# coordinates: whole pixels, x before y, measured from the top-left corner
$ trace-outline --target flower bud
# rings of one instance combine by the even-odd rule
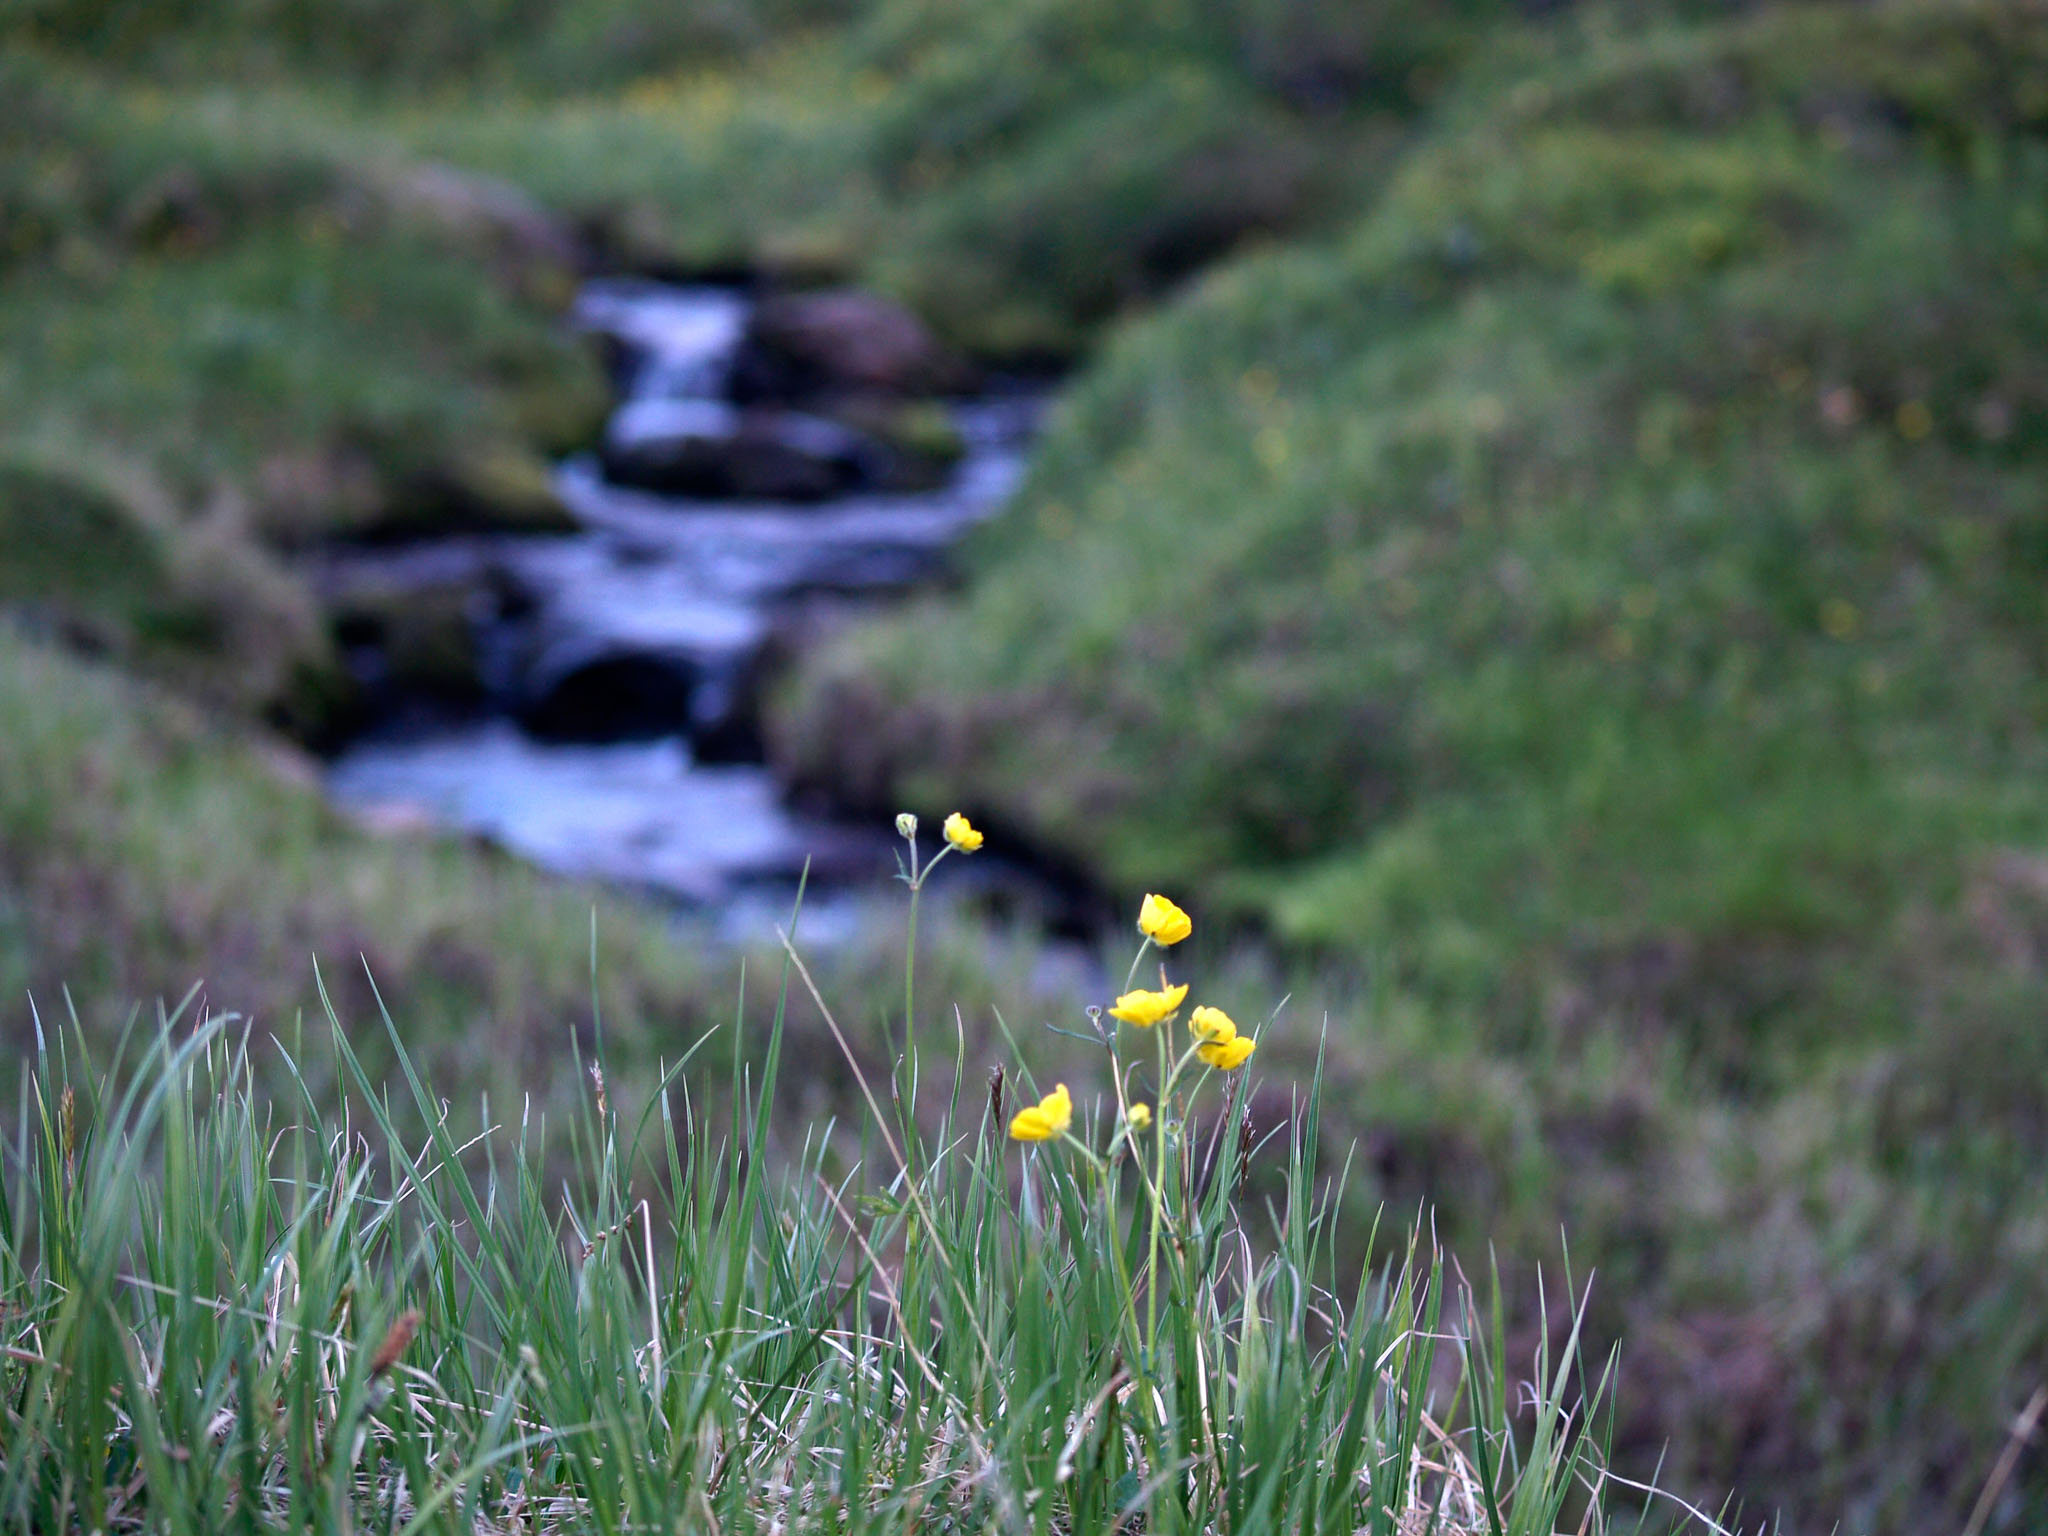
[[[917,833],[919,824],[917,816],[913,813],[907,812],[899,813],[894,822],[899,835],[907,840],[914,839]]]

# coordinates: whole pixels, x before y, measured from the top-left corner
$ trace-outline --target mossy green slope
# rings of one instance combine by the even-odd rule
[[[1168,310],[1121,332],[1055,423],[1022,498],[974,549],[965,590],[855,634],[798,680],[779,726],[789,770],[875,808],[946,785],[1004,836],[1029,837],[1125,891],[1165,888],[1379,984],[1363,1069],[1409,1076],[1356,1090],[1396,1188],[1416,1179],[1460,1230],[1532,1249],[1547,1217],[1627,1296],[1600,1324],[1625,1336],[1642,1452],[1703,1492],[1731,1476],[1799,1529],[1910,1530],[1963,1519],[1994,1444],[2048,1359],[2038,1265],[2009,1246],[2037,1219],[2043,1116],[2038,1031],[2048,744],[2048,568],[2048,13],[2029,5],[1913,4],[1778,10],[1616,39],[1566,29],[1487,67],[1484,92],[1452,99],[1373,207],[1340,235],[1233,262]],[[2024,1474],[2019,1529],[2048,1493]]]
[[[590,966],[592,900],[499,858],[446,841],[374,837],[328,807],[310,763],[111,672],[0,629],[0,715],[10,722],[0,752],[0,968],[11,1072],[29,1036],[22,998],[31,996],[54,1028],[68,992],[85,1012],[95,1041],[108,1041],[130,1001],[175,1004],[196,985],[211,1009],[236,1011],[277,1032],[320,1014],[313,967],[320,965],[351,1023],[376,1022],[364,970],[392,992],[420,1049],[481,1089],[557,1077],[575,1030],[588,1037],[597,1000],[630,1059],[640,1057],[656,1022],[694,1018],[728,987],[645,915],[605,903],[603,995],[593,999]]]
[[[1381,170],[1391,138],[1508,6],[1492,0],[1334,8],[1293,0],[1143,0],[1107,8],[1088,0],[1027,0],[1007,7],[890,0],[858,9],[836,28],[787,31],[736,74],[689,56],[655,61],[621,93],[558,95],[532,74],[524,98],[458,112],[424,108],[408,118],[413,143],[519,181],[558,207],[579,210],[630,260],[760,268],[799,275],[850,271],[903,297],[955,340],[985,354],[1075,355],[1113,315],[1157,301],[1200,267],[1244,243],[1317,227]]]
[[[1775,15],[1558,68],[1416,153],[1375,211],[1339,240],[1236,263],[1171,312],[1126,332],[1069,403],[1018,506],[979,545],[969,593],[866,631],[809,677],[784,737],[799,767],[851,764],[873,797],[934,782],[971,785],[989,812],[1124,885],[1163,880],[1208,891],[1289,940],[1351,952],[1387,944],[1418,980],[1527,998],[1526,961],[1663,940],[1870,950],[1915,901],[1945,906],[1975,853],[2041,832],[2032,784],[2043,754],[2042,602],[2048,154],[2048,24],[2020,8],[1938,6]]]
[[[0,545],[0,601],[34,603],[126,657],[226,706],[317,735],[345,707],[347,687],[315,603],[289,565],[291,550],[322,538],[479,522],[560,527],[564,516],[545,486],[544,457],[589,439],[605,403],[596,361],[562,332],[559,309],[572,288],[571,256],[536,208],[408,160],[392,141],[315,123],[287,99],[167,92],[135,82],[114,83],[44,56],[0,48],[0,342],[0,520],[44,534]]]

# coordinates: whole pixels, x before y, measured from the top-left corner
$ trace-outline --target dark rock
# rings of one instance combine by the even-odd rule
[[[564,642],[538,658],[529,676],[517,718],[530,735],[549,741],[598,743],[679,735],[688,738],[694,759],[703,763],[756,763],[763,759],[758,658],[752,652],[711,658],[676,649],[631,648],[584,642]]]
[[[766,298],[755,307],[733,367],[732,389],[740,401],[805,401],[828,397],[870,395],[921,396],[960,391],[970,386],[972,374],[966,362],[940,343],[914,313],[891,300],[857,290],[841,289]]]
[[[476,591],[464,584],[403,588],[395,586],[380,588],[364,585],[348,593],[331,609],[335,637],[356,678],[384,708],[415,699],[465,705],[481,702],[485,692],[478,665]]]
[[[530,690],[517,715],[523,728],[539,739],[554,741],[595,743],[685,734],[691,722],[692,701],[700,683],[700,668],[692,658],[673,652],[603,650],[575,657],[542,658],[530,678]]]
[[[516,436],[536,453],[550,458],[590,448],[599,442],[614,407],[614,391],[609,381],[603,356],[567,358],[580,366],[546,366],[558,359],[549,359],[510,373],[500,380]]]
[[[490,664],[490,646],[530,599],[493,557],[488,539],[459,539],[385,548],[341,547],[313,562],[312,583],[323,604],[335,640],[364,696],[364,707],[380,716],[472,709],[486,702],[504,681]]]
[[[946,484],[965,451],[965,443],[947,408],[940,402],[894,400],[870,395],[839,400],[824,408],[833,420],[866,436],[873,446],[868,456],[875,479],[874,489],[896,492],[920,492],[940,489]]]
[[[886,481],[888,452],[864,434],[824,418],[786,411],[741,411],[717,402],[697,400],[652,400],[632,403],[616,416],[600,457],[606,477],[613,482],[675,495],[814,502]]]
[[[700,764],[752,764],[764,761],[765,744],[760,710],[763,658],[758,652],[706,667],[691,703],[690,743],[694,759]]]
[[[555,491],[551,469],[538,455],[518,445],[504,444],[455,455],[431,480],[456,525],[519,533],[573,532],[578,525]]]

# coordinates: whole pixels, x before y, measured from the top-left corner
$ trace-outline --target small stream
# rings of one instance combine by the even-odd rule
[[[828,894],[834,885],[877,891],[893,867],[888,827],[849,826],[804,816],[786,806],[763,756],[758,717],[763,686],[776,667],[835,626],[942,575],[958,537],[999,508],[1017,485],[1045,395],[998,381],[942,403],[957,439],[957,457],[918,488],[877,442],[798,406],[737,402],[734,375],[753,301],[740,291],[611,279],[587,286],[573,315],[612,355],[621,395],[601,451],[560,465],[555,488],[579,527],[563,535],[474,535],[334,553],[323,577],[331,593],[392,592],[406,612],[459,598],[458,640],[471,648],[475,686],[461,701],[423,700],[391,687],[379,722],[331,763],[330,792],[356,815],[384,827],[430,826],[473,834],[551,871],[625,885],[703,912],[734,937],[758,935],[769,914],[780,917],[806,860]],[[391,667],[389,648],[366,642],[351,660],[374,687]],[[990,860],[978,880],[1029,880]]]

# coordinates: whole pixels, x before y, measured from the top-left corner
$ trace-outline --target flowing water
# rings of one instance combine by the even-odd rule
[[[761,756],[756,714],[763,675],[820,629],[943,574],[948,550],[967,529],[1000,507],[1017,482],[1042,397],[1000,389],[947,405],[964,451],[943,487],[913,494],[863,491],[800,502],[676,496],[611,483],[596,455],[561,465],[556,488],[580,527],[566,535],[456,537],[337,556],[331,580],[411,591],[465,592],[482,702],[462,711],[401,711],[339,755],[329,775],[333,797],[366,819],[388,825],[429,824],[482,837],[550,870],[639,888],[714,914],[738,932],[757,931],[759,913],[780,910],[807,859],[815,872],[876,888],[893,866],[885,828],[850,827],[801,815],[785,804]],[[747,322],[749,299],[733,290],[619,281],[590,284],[574,315],[620,356],[622,400],[607,429],[612,453],[683,433],[711,440],[739,429],[728,377]]]

